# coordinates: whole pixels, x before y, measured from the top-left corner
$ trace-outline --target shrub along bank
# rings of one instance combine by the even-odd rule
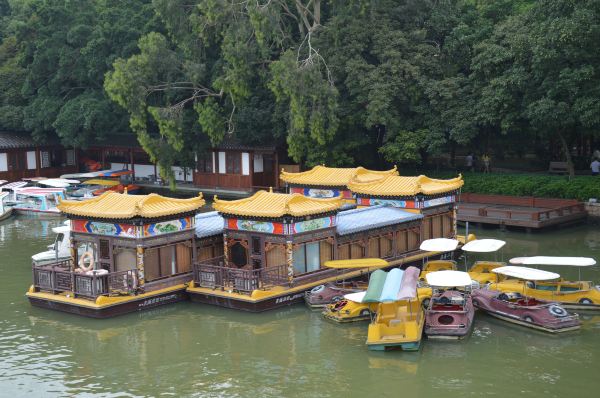
[[[570,180],[564,176],[535,175],[519,174],[501,174],[465,173],[463,176],[465,183],[463,188],[463,192],[519,196],[529,196],[551,198],[576,199],[582,201],[587,201],[591,198],[596,198],[600,201],[600,177],[588,176],[577,176]],[[444,176],[445,179],[450,176]]]

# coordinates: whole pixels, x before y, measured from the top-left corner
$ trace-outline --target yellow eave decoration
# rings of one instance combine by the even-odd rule
[[[353,179],[348,185],[351,191],[356,193],[369,195],[384,196],[413,196],[418,194],[431,195],[440,194],[457,190],[463,186],[464,182],[461,175],[453,179],[444,180],[440,179],[433,179],[423,175],[414,177],[394,176],[390,176],[371,181],[361,181],[357,179]]]
[[[98,218],[115,219],[127,219],[135,217],[152,218],[179,214],[194,211],[206,204],[201,193],[196,197],[188,199],[180,199],[165,197],[157,194],[141,195],[134,195],[122,194],[114,192],[106,192],[99,196],[81,201],[61,200],[57,208],[63,213],[77,216]]]
[[[237,200],[226,201],[218,199],[215,195],[213,206],[214,209],[222,213],[250,217],[281,217],[285,215],[296,216],[304,216],[329,212],[337,210],[342,206],[343,202],[342,198],[338,197],[322,199],[313,198],[298,194],[285,194],[262,191],[258,191],[253,196]]]
[[[315,166],[310,170],[303,172],[293,173],[282,170],[280,174],[281,180],[290,184],[303,185],[326,186],[346,186],[354,177],[362,181],[371,181],[385,176],[394,175],[399,175],[396,166],[391,170],[379,171],[370,170],[362,167],[350,168],[333,168],[322,166]]]

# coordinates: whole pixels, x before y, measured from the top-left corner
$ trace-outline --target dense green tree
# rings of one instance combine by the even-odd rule
[[[52,1],[46,0],[31,0],[14,3],[11,15],[11,23],[6,26],[0,48],[0,69],[2,93],[0,97],[0,126],[7,129],[31,131],[36,138],[42,139],[49,134],[58,134],[67,145],[84,146],[109,134],[128,132],[126,113],[109,99],[103,89],[103,76],[116,58],[130,55],[137,47],[137,40],[144,32],[156,29],[153,9],[149,1],[139,0],[127,2],[126,8],[121,1],[111,0]]]

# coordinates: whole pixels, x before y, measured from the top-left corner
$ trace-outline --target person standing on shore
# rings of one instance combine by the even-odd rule
[[[465,158],[465,165],[467,170],[470,171],[474,171],[474,157],[472,153],[469,153]]]
[[[598,158],[594,158],[590,165],[592,176],[596,176],[600,174],[600,160],[599,162]]]
[[[488,153],[485,153],[482,157],[482,159],[484,166],[483,172],[485,173],[489,173],[490,172],[490,168],[491,158]]]

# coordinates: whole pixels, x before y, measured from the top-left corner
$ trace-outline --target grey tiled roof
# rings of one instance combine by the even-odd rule
[[[223,217],[219,215],[217,211],[211,211],[213,212],[200,213],[196,215],[196,237],[201,238],[221,234],[223,233],[224,227],[224,221]]]
[[[36,144],[28,133],[18,133],[0,132],[0,148],[4,149],[25,148],[32,147],[36,146]]]
[[[381,205],[357,209],[344,211],[337,214],[337,231],[339,235],[345,235],[353,233],[382,227],[401,223],[416,220],[423,218],[421,214],[412,213],[398,208]]]
[[[57,139],[53,137],[47,138],[44,143],[36,143],[32,138],[30,134],[25,132],[8,132],[0,131],[0,149],[9,149],[28,148],[32,148],[38,146],[43,146],[58,145],[59,143]]]

